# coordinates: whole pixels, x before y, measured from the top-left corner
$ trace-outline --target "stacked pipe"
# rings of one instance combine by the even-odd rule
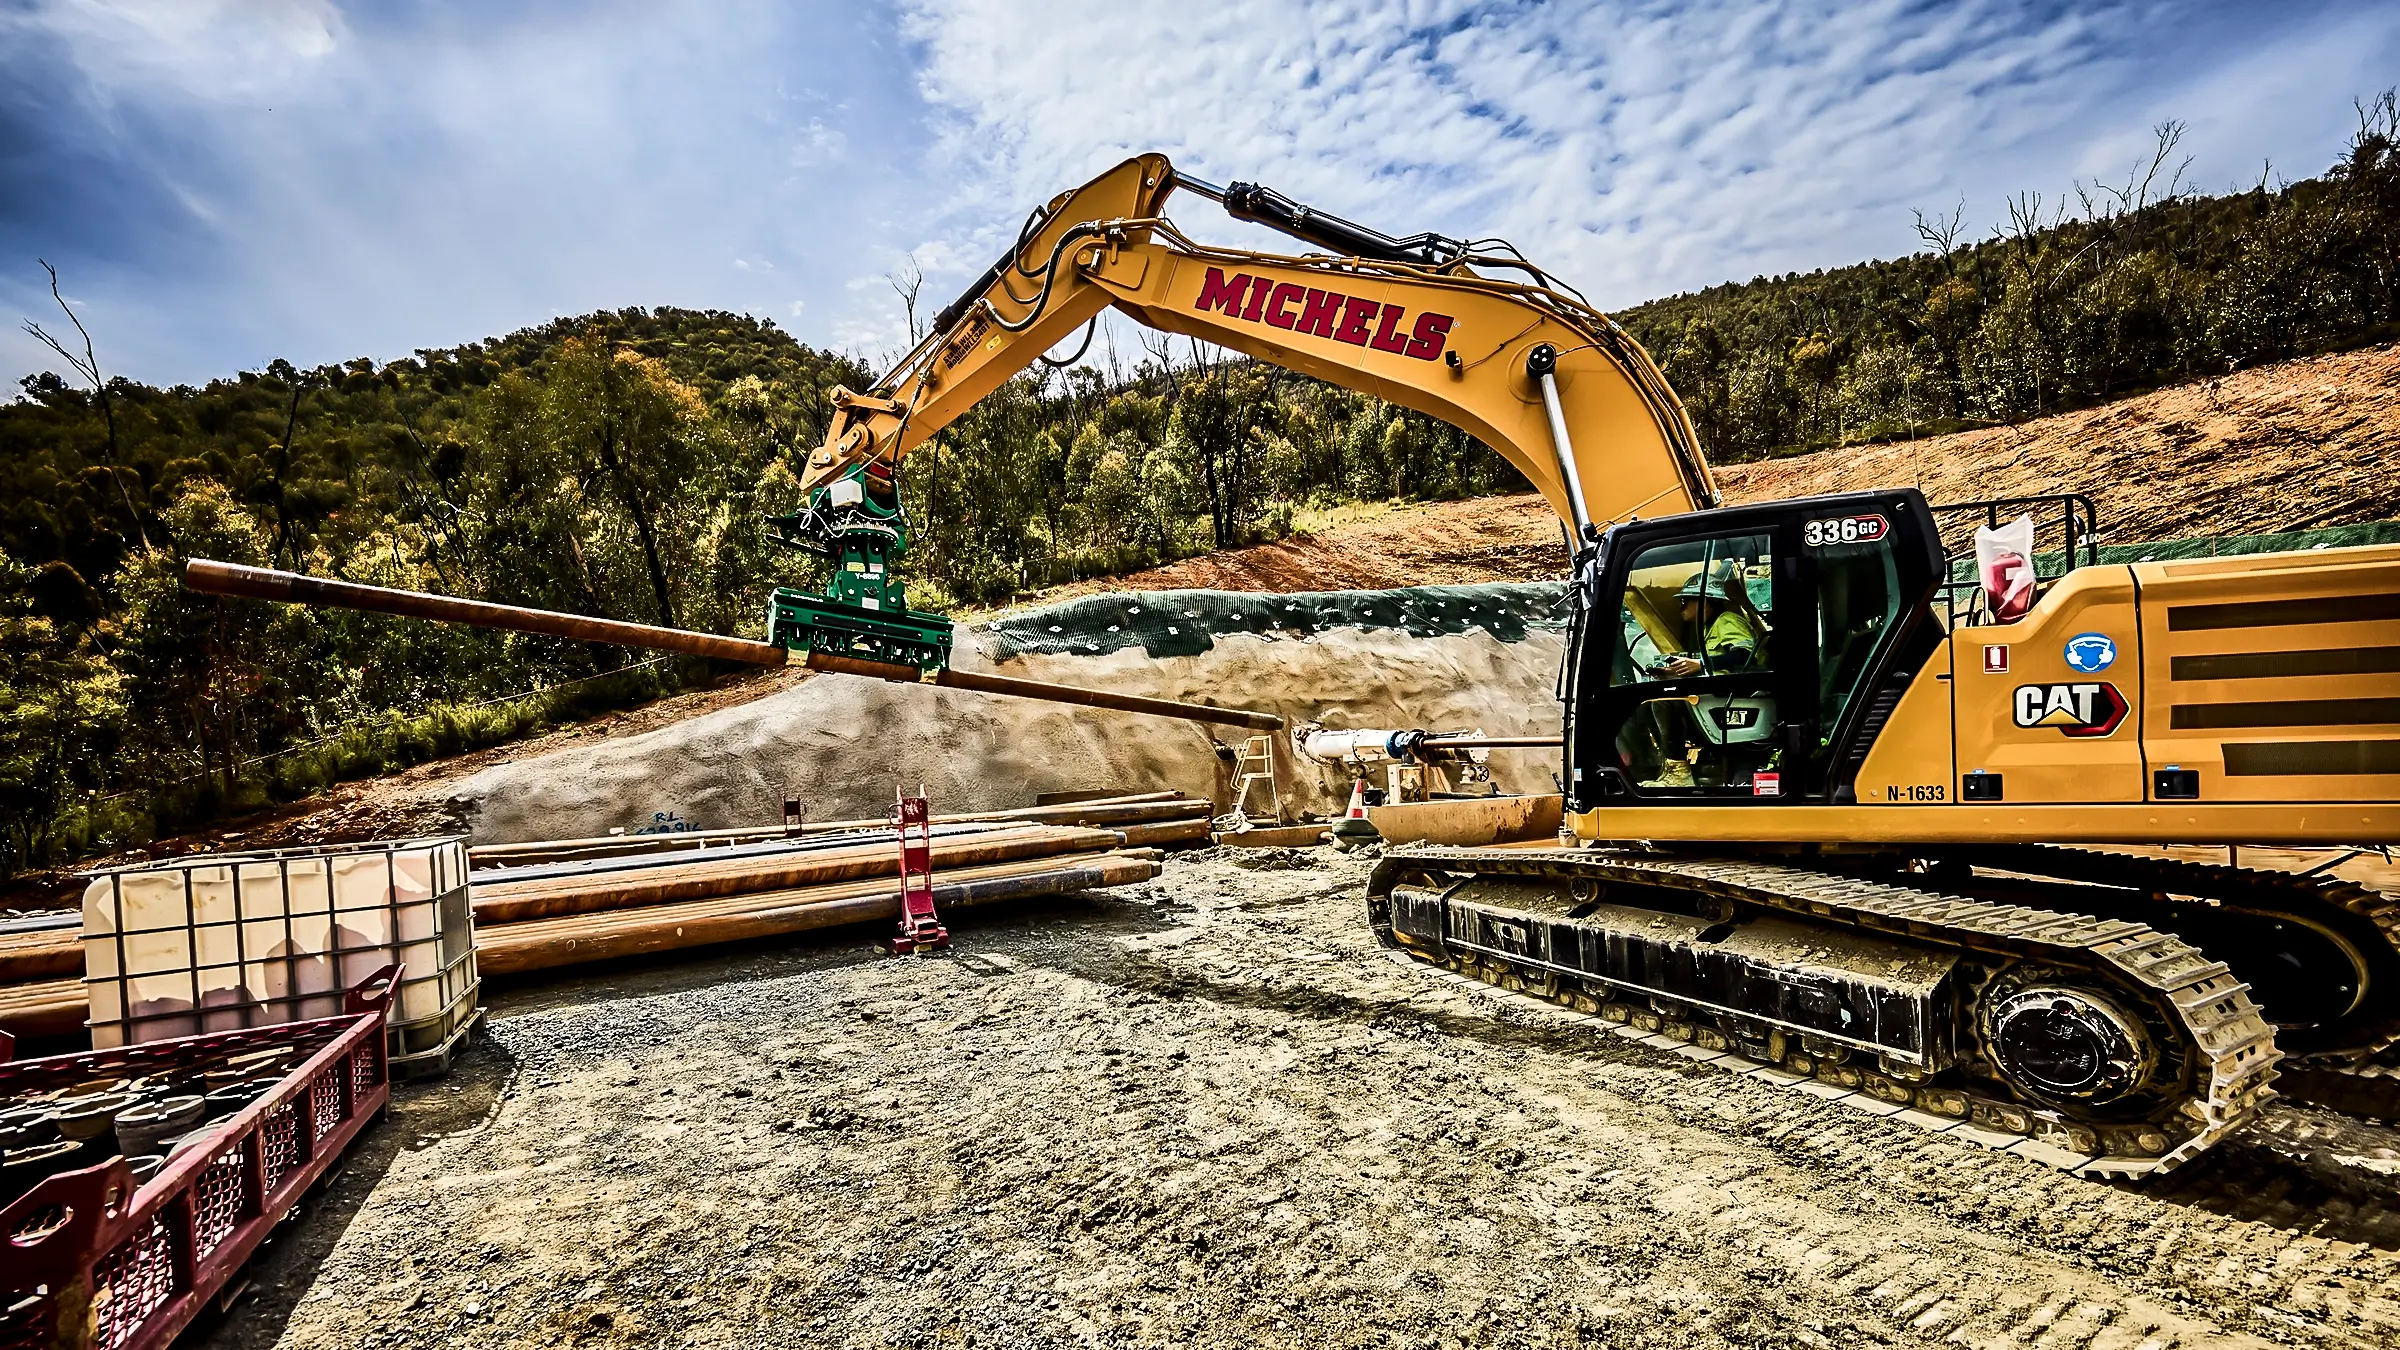
[[[772,936],[822,927],[895,918],[899,909],[898,850],[889,836],[863,836],[733,857],[670,853],[628,856],[556,867],[477,873],[473,894],[480,969],[487,975],[517,974],[615,957]],[[1116,831],[1076,827],[990,825],[938,836],[932,842],[936,905],[943,908],[1146,881],[1160,869],[1155,852],[1123,852]]]
[[[933,816],[933,826],[999,822],[1040,823],[1113,829],[1123,833],[1128,847],[1161,847],[1206,840],[1212,803],[1171,790],[1033,807]],[[478,869],[657,852],[675,852],[733,847],[756,841],[795,837],[786,826],[768,826],[644,835],[618,835],[480,846],[470,850],[471,861]],[[880,817],[807,823],[800,836],[887,829],[890,823]]]
[[[471,850],[471,896],[483,975],[524,974],[600,960],[895,918],[898,911],[898,849],[886,819],[824,822],[793,833],[782,827],[496,845]],[[945,908],[1138,883],[1158,874],[1160,848],[1209,842],[1211,802],[1162,792],[1013,810],[934,817],[935,904]],[[88,1012],[78,928],[0,934],[0,1029],[22,1035],[68,1035],[80,1029]]]

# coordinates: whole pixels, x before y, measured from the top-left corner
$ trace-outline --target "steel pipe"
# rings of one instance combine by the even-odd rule
[[[279,570],[197,558],[187,561],[184,574],[185,588],[201,593],[356,610],[700,656],[771,667],[786,665],[788,652],[774,644],[574,614],[489,603],[306,576]]]
[[[1500,749],[1556,748],[1561,742],[1558,736],[1487,737],[1477,732],[1438,732],[1374,729],[1337,731],[1305,726],[1295,734],[1296,747],[1308,758],[1331,764],[1363,765],[1389,762],[1412,763],[1473,758],[1478,752]]]
[[[1272,731],[1281,729],[1286,723],[1279,715],[1116,693],[1012,677],[944,668],[929,682],[941,687]],[[922,676],[913,668],[811,652],[805,661],[810,669],[911,683],[921,682]]]
[[[186,563],[184,585],[195,592],[298,604],[319,605],[590,641],[775,667],[789,664],[791,654],[780,645],[717,635],[316,578],[273,569],[193,558]],[[803,662],[809,669],[913,684],[928,682],[947,688],[1271,731],[1285,726],[1279,715],[1088,689],[1014,677],[943,669],[929,680],[918,668],[810,651]]]

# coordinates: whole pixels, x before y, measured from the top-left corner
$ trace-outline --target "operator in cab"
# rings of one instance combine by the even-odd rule
[[[1737,564],[1696,572],[1679,591],[1683,632],[1699,639],[1698,653],[1679,653],[1669,657],[1656,668],[1669,679],[1703,673],[1728,673],[1750,669],[1758,663],[1762,637],[1746,606],[1735,601],[1733,588],[1742,584]]]

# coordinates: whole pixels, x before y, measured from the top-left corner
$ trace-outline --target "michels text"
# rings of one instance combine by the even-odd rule
[[[1285,282],[1271,285],[1265,279],[1238,272],[1228,279],[1221,268],[1209,267],[1195,309],[1218,311],[1230,317],[1428,361],[1440,359],[1455,317],[1428,312],[1420,313],[1411,327],[1402,329],[1406,308]]]

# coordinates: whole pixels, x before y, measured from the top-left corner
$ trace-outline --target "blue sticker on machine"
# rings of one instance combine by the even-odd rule
[[[2064,653],[2067,664],[2077,672],[2089,674],[2099,673],[2113,665],[2117,655],[2117,648],[2113,639],[2101,633],[2091,632],[2075,636],[2066,643]]]

